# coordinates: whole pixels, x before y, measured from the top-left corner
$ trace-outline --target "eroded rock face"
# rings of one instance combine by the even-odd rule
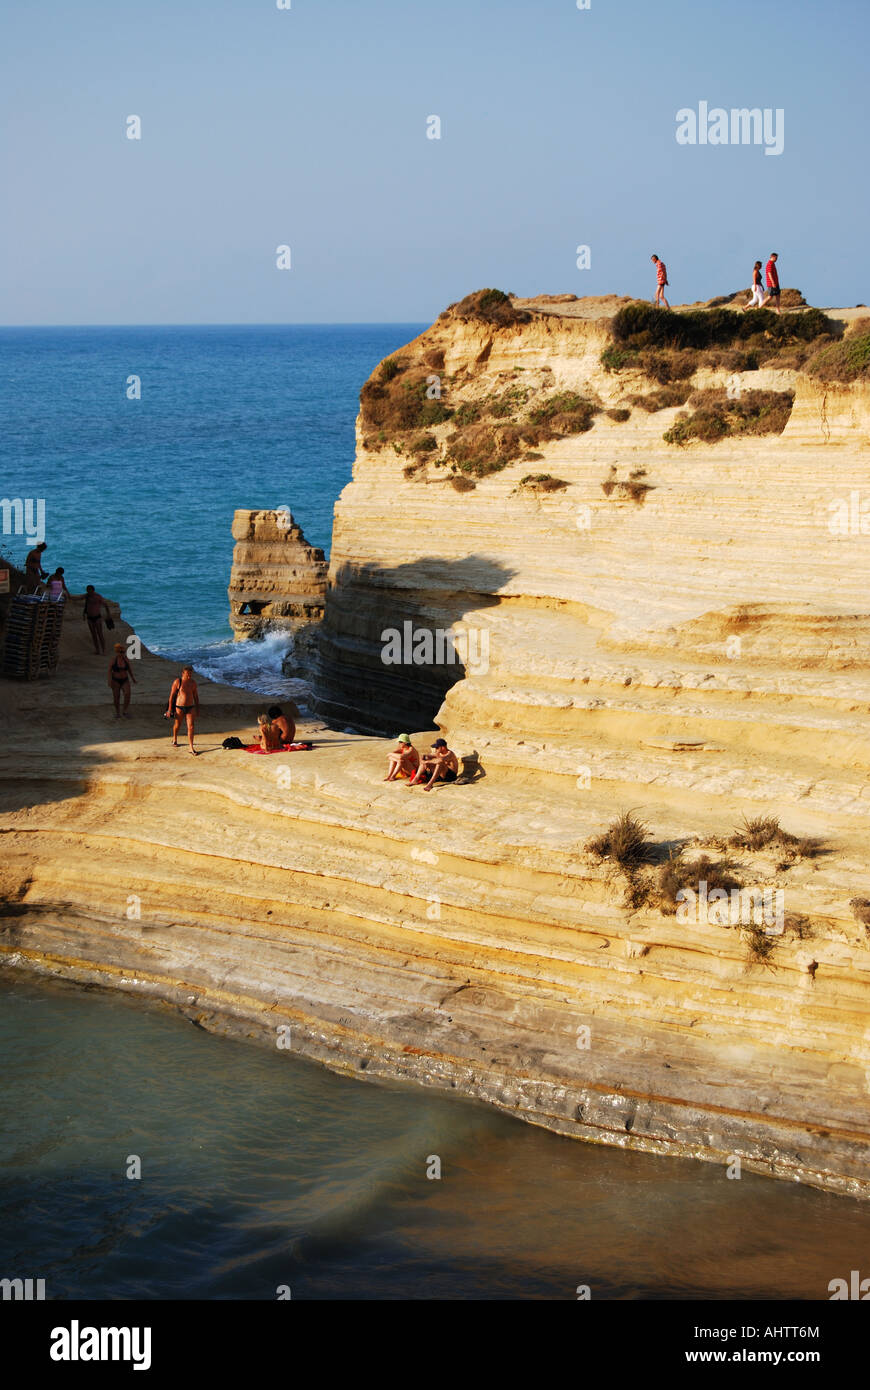
[[[438,722],[470,734],[484,731],[483,709],[499,699],[498,728],[522,738],[525,725],[503,692],[522,687],[522,705],[571,705],[592,672],[642,659],[656,688],[669,682],[668,663],[685,666],[672,679],[704,688],[715,676],[745,692],[760,671],[870,674],[870,549],[866,533],[870,527],[870,386],[862,381],[827,386],[780,361],[736,373],[699,351],[686,391],[779,393],[794,400],[784,431],[678,445],[664,440],[682,407],[645,408],[637,400],[661,393],[659,383],[638,367],[606,370],[600,355],[611,344],[609,318],[623,302],[515,300],[505,322],[490,322],[456,305],[373,374],[363,391],[353,478],[336,504],[329,584],[313,679],[316,707],[326,718],[378,732],[430,725],[446,696]],[[438,663],[438,634],[450,629],[487,648],[486,661]],[[405,643],[402,662],[385,660],[391,638],[410,621],[415,638],[430,633],[435,660]],[[547,438],[547,413],[556,401],[565,429]],[[506,464],[496,456],[499,447],[511,448],[511,430],[520,444]],[[575,408],[578,397],[593,407],[587,422]]]
[[[230,623],[236,640],[262,637],[266,629],[284,629],[295,633],[310,624],[319,622],[323,615],[327,568],[322,549],[310,546],[288,510],[236,510],[231,531],[236,542],[228,594],[230,602]]]

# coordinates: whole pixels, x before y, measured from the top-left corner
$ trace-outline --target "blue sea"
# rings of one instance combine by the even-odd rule
[[[281,692],[280,662],[287,645],[280,638],[261,644],[231,644],[226,593],[232,558],[231,527],[234,509],[289,506],[310,543],[329,551],[334,502],[352,474],[359,389],[378,362],[422,331],[422,324],[29,328],[0,328],[0,496],[46,500],[46,566],[64,565],[69,589],[78,594],[89,583],[121,603],[123,613],[150,649],[192,661],[203,674],[265,693]],[[2,535],[0,551],[20,563],[29,548],[23,537]],[[141,398],[128,399],[128,378],[139,377]]]

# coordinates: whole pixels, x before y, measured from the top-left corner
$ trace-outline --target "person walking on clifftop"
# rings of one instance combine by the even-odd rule
[[[671,308],[665,296],[665,288],[668,284],[666,264],[654,253],[650,259],[656,265],[657,286],[654,304],[659,307]]]
[[[761,269],[762,263],[760,260],[756,260],[753,267],[752,280],[751,297],[747,304],[743,306],[743,312],[753,307],[762,307],[764,302],[764,294]]]
[[[778,253],[771,253],[765,268],[766,287],[766,297],[764,301],[764,307],[770,307],[778,316],[781,312],[781,293],[777,267]]]

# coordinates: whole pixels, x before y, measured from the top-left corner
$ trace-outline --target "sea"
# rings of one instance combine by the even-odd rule
[[[308,540],[329,554],[334,504],[352,473],[359,390],[378,362],[422,332],[423,324],[165,327],[0,328],[0,496],[45,503],[45,568],[63,565],[69,591],[81,594],[88,583],[121,604],[122,614],[149,648],[175,660],[190,661],[204,677],[271,695],[298,693],[281,675],[287,637],[271,636],[261,643],[232,643],[227,589],[234,551],[231,531],[234,509],[289,507]],[[0,535],[0,552],[20,564],[30,547],[24,536]]]
[[[573,1142],[461,1099],[424,1089],[343,1078],[291,1054],[210,1035],[158,1004],[7,971],[0,975],[0,1277],[44,1278],[48,1299],[274,1299],[278,1296],[326,1300],[829,1299],[829,1281],[869,1270],[870,1204],[711,1164],[650,1156]],[[416,335],[422,324],[320,326],[0,329],[0,495],[45,500],[47,565],[63,564],[73,593],[91,583],[121,604],[125,616],[152,650],[191,661],[204,675],[263,694],[285,693],[281,639],[233,645],[226,618],[233,509],[288,505],[310,541],[328,551],[333,504],[351,475],[358,390],[377,362]],[[20,562],[28,546],[15,535],[0,537],[0,550]]]

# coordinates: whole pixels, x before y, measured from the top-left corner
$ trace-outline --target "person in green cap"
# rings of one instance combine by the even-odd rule
[[[397,746],[389,754],[388,772],[383,780],[390,781],[400,778],[412,778],[416,773],[420,764],[420,753],[413,747],[409,734],[403,733],[397,737]]]

